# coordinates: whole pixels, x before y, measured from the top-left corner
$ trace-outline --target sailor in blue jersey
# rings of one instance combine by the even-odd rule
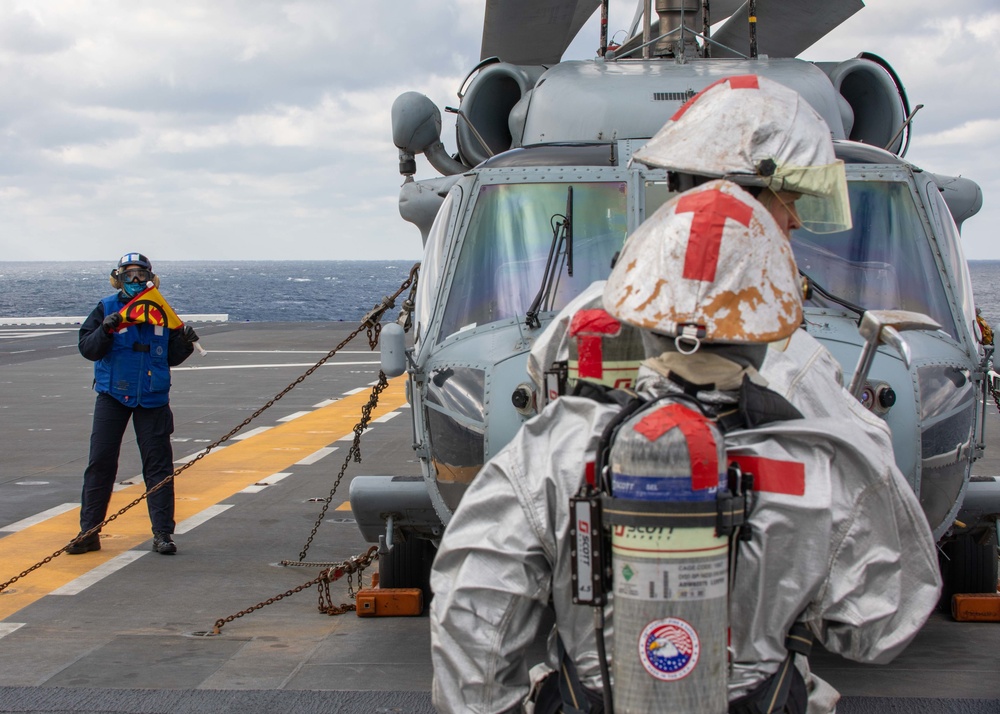
[[[152,489],[173,473],[172,446],[173,416],[169,406],[170,368],[183,362],[193,351],[197,336],[190,326],[174,329],[146,324],[132,325],[122,328],[120,310],[152,281],[155,286],[159,282],[148,259],[140,253],[128,253],[122,257],[111,274],[111,284],[119,291],[101,300],[82,326],[79,333],[79,349],[82,355],[95,363],[94,389],[97,393],[88,465],[85,472],[81,501],[80,534],[65,550],[73,555],[100,550],[99,531],[79,538],[105,520],[118,469],[118,461],[124,432],[131,418],[142,460],[143,476],[147,490]],[[174,492],[172,481],[146,499],[154,537],[153,550],[162,554],[174,554],[177,549],[171,537],[174,531]]]

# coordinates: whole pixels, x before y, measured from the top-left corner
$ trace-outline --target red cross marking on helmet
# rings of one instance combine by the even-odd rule
[[[715,279],[722,237],[727,217],[735,220],[744,226],[748,226],[753,212],[752,208],[735,197],[728,195],[717,189],[682,196],[677,204],[676,213],[694,212],[687,248],[683,274],[684,279],[711,281]]]
[[[728,83],[731,89],[759,89],[758,76],[752,75],[740,75],[719,79],[706,87],[690,99],[671,117],[671,121],[676,121],[680,119],[686,111],[708,91],[717,86],[724,83]]]

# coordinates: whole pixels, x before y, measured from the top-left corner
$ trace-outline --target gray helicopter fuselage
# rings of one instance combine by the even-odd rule
[[[896,462],[917,494],[937,538],[951,531],[969,481],[972,460],[982,451],[982,400],[986,359],[975,333],[971,285],[957,226],[981,206],[981,192],[973,182],[925,173],[898,157],[907,105],[890,69],[864,58],[820,66],[794,59],[722,60],[699,59],[683,63],[667,60],[564,62],[550,68],[488,63],[469,84],[461,100],[457,155],[447,157],[439,140],[440,122],[420,95],[402,95],[393,108],[394,135],[405,180],[400,195],[400,214],[420,228],[425,247],[414,317],[414,344],[408,366],[415,449],[421,463],[429,506],[411,518],[392,506],[394,485],[387,482],[373,490],[375,506],[355,515],[366,538],[376,540],[388,514],[395,514],[387,529],[433,539],[441,534],[473,476],[536,412],[540,401],[526,370],[527,352],[558,310],[593,282],[609,275],[612,257],[646,216],[671,197],[666,172],[629,163],[630,157],[690,96],[725,76],[752,73],[770,76],[800,92],[829,123],[839,156],[845,160],[854,216],[853,230],[822,237],[797,231],[792,240],[800,269],[819,286],[805,306],[805,328],[828,347],[850,378],[864,342],[857,331],[861,311],[891,309],[925,313],[942,325],[937,332],[906,332],[911,354],[908,366],[893,349],[880,347],[862,393],[862,402],[891,426]],[[551,255],[559,225],[572,212],[572,275],[565,264],[566,255]],[[445,177],[413,181],[413,154],[422,152]],[[560,261],[550,289],[541,291],[548,261]],[[529,308],[542,292],[537,318],[529,317]]]
[[[425,482],[440,520],[446,525],[466,486],[484,463],[534,414],[533,398],[515,406],[519,390],[535,391],[525,371],[526,352],[556,311],[594,280],[606,278],[614,251],[654,207],[666,199],[665,172],[627,165],[627,144],[521,148],[497,156],[460,179],[452,188],[427,241],[425,267],[418,301],[411,392]],[[897,463],[913,487],[939,536],[956,515],[974,452],[982,371],[972,326],[970,283],[951,216],[934,180],[888,153],[839,143],[848,159],[848,180],[860,211],[853,234],[837,242],[827,236],[795,236],[794,244],[802,270],[847,301],[873,309],[901,308],[930,314],[943,325],[942,331],[907,335],[913,354],[909,369],[892,350],[880,348],[862,400],[890,424]],[[541,315],[542,327],[529,327],[525,314],[540,284],[551,237],[550,218],[564,211],[567,187],[574,186],[574,276],[561,275],[559,287]],[[832,351],[850,376],[863,343],[857,331],[858,315],[834,303],[814,299],[806,308],[806,328]],[[867,205],[873,201],[885,207],[880,213]]]

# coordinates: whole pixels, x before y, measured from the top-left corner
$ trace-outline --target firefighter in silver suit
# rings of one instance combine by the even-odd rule
[[[728,685],[731,712],[763,690],[785,660],[793,659],[801,689],[776,711],[833,712],[839,695],[809,671],[806,658],[790,656],[785,640],[792,626],[800,622],[829,650],[862,662],[888,662],[912,639],[937,601],[940,584],[932,536],[914,494],[894,464],[888,431],[838,386],[838,370],[826,351],[800,336],[801,294],[785,226],[767,203],[774,200],[795,220],[843,225],[844,211],[833,204],[802,217],[795,211],[802,195],[843,194],[830,151],[794,160],[781,152],[795,141],[778,141],[769,165],[748,149],[748,163],[759,168],[750,176],[775,197],[762,200],[730,180],[713,180],[689,190],[661,207],[629,239],[603,291],[603,307],[612,317],[641,330],[647,357],[640,368],[637,390],[647,397],[686,393],[721,409],[735,404],[746,381],[783,397],[792,411],[781,419],[725,432],[726,456],[754,466],[757,483],[749,519],[752,537],[738,546],[736,575],[730,586],[731,668]],[[568,504],[594,466],[599,436],[620,407],[589,398],[564,396],[545,407],[476,477],[448,525],[432,573],[431,627],[435,706],[446,712],[520,712],[528,703],[532,680],[525,655],[548,608],[554,610],[555,628],[546,665],[555,670],[570,662],[589,699],[564,705],[564,711],[598,711],[602,682],[592,611],[572,603]],[[647,146],[653,154],[662,135],[692,117],[700,102],[762,87],[781,110],[798,96],[771,83],[741,80],[715,85],[693,99]],[[822,132],[804,107],[785,133]],[[732,179],[732,168],[718,174]]]

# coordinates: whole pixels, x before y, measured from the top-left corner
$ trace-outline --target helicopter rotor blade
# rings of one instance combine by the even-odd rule
[[[864,7],[863,0],[801,0],[778,2],[757,2],[757,39],[759,53],[774,57],[795,57],[827,34]],[[746,53],[749,46],[748,13],[748,3],[744,3],[729,18],[717,32],[713,33],[712,39],[727,47]],[[718,48],[713,48],[713,57],[734,56]]]
[[[515,64],[550,64],[558,62],[569,45],[586,22],[600,5],[600,0],[486,0],[481,59],[497,56],[503,61]],[[595,37],[595,55],[597,42]]]

